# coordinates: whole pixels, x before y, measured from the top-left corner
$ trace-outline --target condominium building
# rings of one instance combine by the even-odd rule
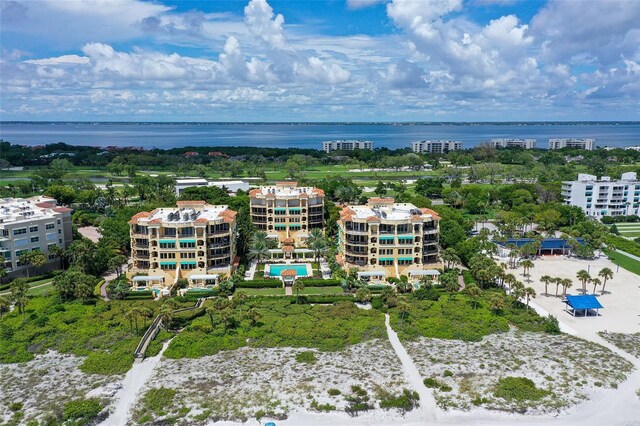
[[[524,139],[502,138],[496,138],[489,141],[491,145],[496,148],[513,148],[534,149],[536,146],[536,139]]]
[[[324,151],[328,153],[332,151],[343,150],[354,150],[358,149],[369,150],[373,150],[373,142],[369,141],[361,140],[334,140],[332,141],[326,141],[322,142],[322,146]]]
[[[595,139],[583,138],[553,138],[549,140],[548,148],[551,150],[566,148],[570,148],[588,150],[593,150],[595,147]]]
[[[264,186],[250,191],[250,201],[251,219],[256,228],[267,233],[270,237],[281,241],[290,239],[297,243],[304,242],[310,230],[316,228],[324,229],[324,190],[312,187],[298,187],[297,182],[280,182],[273,186]]]
[[[395,203],[394,198],[369,198],[367,205],[347,206],[342,210],[338,221],[339,233],[338,241],[339,247],[338,261],[347,269],[354,267],[381,276],[419,275],[428,266],[434,266],[438,263],[439,217],[434,211],[424,208],[420,209],[409,203]]]
[[[424,140],[422,141],[412,142],[412,148],[413,152],[418,153],[433,153],[440,154],[450,152],[448,151],[461,150],[462,148],[462,141],[440,140]]]
[[[0,199],[0,256],[4,257],[6,272],[12,276],[18,276],[26,273],[27,265],[20,264],[19,257],[26,252],[39,250],[47,257],[48,263],[43,269],[53,270],[58,264],[56,257],[50,253],[53,247],[66,248],[71,244],[73,238],[72,231],[71,209],[57,206],[57,201],[52,198],[43,196],[24,199],[12,198]]]
[[[149,212],[139,212],[130,219],[131,252],[133,265],[128,274],[138,286],[169,288],[180,278],[188,278],[190,287],[215,283],[221,275],[231,275],[236,255],[236,212],[223,205],[211,205],[201,201],[177,201],[177,207],[159,208]]]
[[[592,217],[638,215],[640,214],[640,183],[635,172],[623,173],[620,180],[612,180],[607,176],[603,176],[599,181],[595,175],[579,174],[577,181],[563,181],[561,191],[565,204],[580,207],[587,215]]]

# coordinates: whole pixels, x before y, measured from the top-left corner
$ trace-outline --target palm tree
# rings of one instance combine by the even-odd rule
[[[18,260],[21,265],[26,265],[27,278],[31,277],[30,276],[30,269],[33,256],[33,252],[27,251],[25,251],[19,255]]]
[[[466,293],[471,297],[472,301],[472,305],[474,309],[478,307],[478,303],[477,299],[481,296],[482,292],[482,291],[477,285],[473,284],[468,286],[467,286],[464,291]]]
[[[586,294],[586,284],[591,278],[590,274],[585,270],[581,270],[577,272],[576,277],[581,281],[583,289],[583,294]]]
[[[568,289],[572,287],[573,284],[571,279],[566,278],[561,280],[562,281],[563,293],[563,297],[565,297]]]
[[[524,275],[528,277],[529,276],[530,268],[534,267],[535,266],[533,262],[531,260],[527,259],[526,259],[521,262],[521,265],[523,268]]]
[[[292,287],[292,290],[296,292],[296,303],[299,303],[299,295],[300,291],[304,290],[304,282],[303,284],[302,280],[295,280]]]
[[[8,298],[4,296],[0,296],[0,318],[1,318],[4,311],[9,309],[10,305],[11,307],[11,302]]]
[[[517,281],[513,283],[513,287],[512,296],[513,296],[515,301],[519,301],[520,298],[524,296],[524,288],[525,288],[523,283],[519,281]]]
[[[614,274],[613,275],[613,271],[610,268],[606,267],[599,271],[598,276],[602,278],[603,280],[601,295],[605,293],[605,287],[608,279],[612,279]]]
[[[504,309],[505,305],[505,302],[503,297],[499,294],[493,294],[489,300],[489,308],[496,314]]]
[[[597,286],[602,284],[602,281],[598,278],[593,278],[592,280],[591,278],[591,283],[592,283],[594,287],[593,292],[594,296],[596,293],[596,288]]]
[[[530,298],[534,298],[536,297],[536,293],[534,289],[532,287],[528,287],[524,289],[524,295],[526,298],[526,306],[528,309],[529,305]]]
[[[510,250],[509,253],[509,264],[512,269],[515,268],[515,260],[518,256],[517,247],[515,244],[508,244],[506,248]]]
[[[540,280],[545,286],[545,290],[544,294],[547,295],[548,295],[548,286],[552,281],[553,283],[554,279],[548,275],[543,275],[540,279]]]
[[[207,308],[206,309],[206,313],[209,317],[212,329],[213,328],[215,328],[214,317],[214,316],[217,312],[217,310],[215,306],[211,306]]]
[[[52,246],[49,250],[49,254],[59,259],[60,263],[60,269],[64,270],[65,259],[67,255],[67,253],[65,249],[56,245]]]
[[[450,269],[456,266],[455,265],[460,263],[461,261],[455,249],[451,247],[449,247],[442,252],[442,259],[445,263],[446,269]]]
[[[553,277],[553,281],[556,286],[555,296],[557,297],[558,295],[558,291],[559,287],[562,283],[562,278],[555,277],[554,279]]]
[[[14,280],[10,288],[10,297],[14,304],[22,315],[24,322],[25,318],[25,309],[27,304],[29,300],[27,296],[27,293],[29,289],[29,286],[26,280],[22,278]]]
[[[170,328],[172,322],[174,317],[174,313],[173,309],[171,305],[165,303],[160,309],[159,314],[161,321],[165,326],[166,328]]]
[[[134,321],[137,317],[137,314],[134,307],[124,314],[125,319],[129,320],[131,332],[133,332],[133,327]],[[137,332],[137,323],[136,325],[136,334]]]
[[[241,316],[242,314],[242,304],[247,300],[248,296],[249,295],[245,292],[247,291],[240,290],[236,292],[235,292],[233,296],[232,297],[232,302],[234,306],[235,307],[239,307],[239,310]]]
[[[248,255],[249,259],[253,260],[255,259],[259,264],[265,259],[269,257],[269,252],[266,233],[262,232],[256,232],[251,239],[249,251]]]
[[[231,308],[229,307],[225,307],[227,308],[222,309],[220,313],[222,321],[224,325],[225,330],[226,329],[231,325],[232,325],[234,320],[233,317],[233,312]]]
[[[329,245],[327,240],[324,235],[322,230],[318,228],[313,228],[310,232],[306,240],[306,244],[307,248],[313,251],[316,263],[319,263],[321,257],[326,251]]]
[[[510,273],[505,275],[504,280],[505,283],[508,284],[508,288],[510,292],[512,287],[512,286],[517,280],[514,274],[513,274]]]

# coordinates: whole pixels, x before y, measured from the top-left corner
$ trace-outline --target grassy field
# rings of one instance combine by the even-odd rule
[[[613,263],[635,274],[640,275],[640,262],[630,258],[622,254],[608,250],[604,250],[605,253],[610,259]]]
[[[636,238],[640,237],[640,222],[623,222],[615,224],[621,236],[629,238]]]
[[[331,287],[306,287],[299,293],[302,295],[307,295],[328,294],[343,294],[343,289],[339,286],[333,286]]]
[[[275,295],[280,296],[284,296],[285,292],[284,288],[243,288],[242,291],[251,296],[270,296]]]
[[[47,295],[54,292],[53,282],[51,280],[47,281],[49,282],[38,284],[42,286],[35,288],[35,286],[31,286],[31,287],[27,293],[28,296],[38,296]]]

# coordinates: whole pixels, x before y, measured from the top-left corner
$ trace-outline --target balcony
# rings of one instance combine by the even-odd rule
[[[345,233],[347,234],[358,235],[367,235],[370,233],[367,231],[357,230],[353,230],[345,229]]]

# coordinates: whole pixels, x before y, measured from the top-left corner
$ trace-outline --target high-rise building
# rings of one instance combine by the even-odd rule
[[[593,150],[595,147],[595,139],[583,138],[553,138],[549,139],[549,143],[548,148],[551,150],[566,148],[570,148],[588,150]]]
[[[536,146],[536,139],[524,139],[502,138],[495,138],[490,140],[491,145],[496,148],[513,148],[534,149]]]
[[[328,153],[333,151],[342,150],[354,150],[358,149],[369,150],[373,150],[373,142],[369,141],[361,140],[334,140],[332,141],[326,141],[322,142],[322,146],[324,151]]]
[[[24,199],[16,198],[10,198],[0,199],[0,256],[4,257],[4,265],[8,274],[12,276],[18,276],[26,273],[27,265],[22,265],[18,259],[23,253],[33,251],[40,251],[46,256],[48,263],[43,269],[54,269],[59,263],[57,259],[51,252],[53,247],[66,248],[71,244],[73,238],[71,214],[72,210],[66,207],[58,207],[55,199],[43,196]]]
[[[462,149],[462,141],[440,140],[424,140],[420,141],[412,142],[412,148],[413,152],[418,153],[435,153],[439,154]]]
[[[221,276],[232,274],[236,253],[236,212],[223,205],[211,205],[201,201],[177,201],[177,207],[159,208],[152,211],[136,213],[129,222],[133,268],[128,274],[133,277],[134,285],[162,288],[169,288],[180,278],[187,278],[191,287],[216,283]]]
[[[607,176],[603,176],[599,181],[595,175],[579,174],[577,181],[563,181],[561,192],[566,205],[578,206],[590,217],[640,215],[640,183],[635,172],[623,173],[620,180],[612,180]]]
[[[298,243],[303,243],[311,229],[317,228],[324,229],[324,193],[321,189],[310,187],[299,187],[296,182],[280,182],[272,186],[264,186],[250,191],[250,199],[251,219],[256,229],[266,232],[270,236],[281,242],[286,239]]]
[[[420,209],[409,203],[395,203],[394,198],[370,198],[366,205],[348,206],[342,210],[338,221],[339,233],[339,260],[345,269],[353,267],[383,276],[417,275],[428,266],[435,267],[438,263],[439,221],[440,217],[432,210],[425,208]]]

